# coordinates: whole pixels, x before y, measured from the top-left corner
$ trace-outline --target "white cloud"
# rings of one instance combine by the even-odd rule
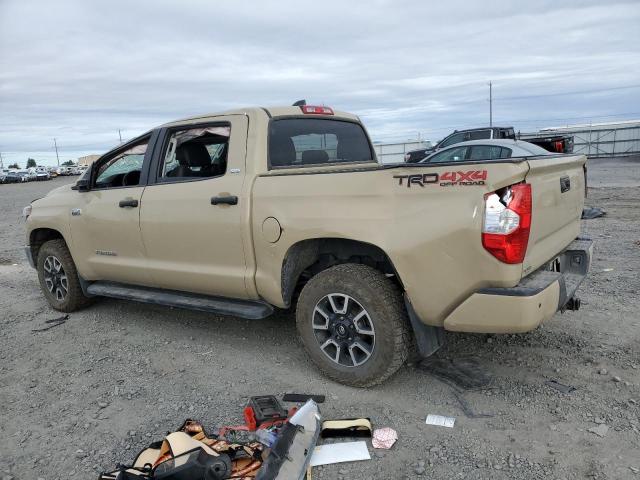
[[[185,116],[239,106],[286,104],[304,98],[360,114],[376,139],[407,138],[421,132],[423,137],[437,139],[453,129],[485,124],[488,120],[487,81],[494,81],[494,122],[524,129],[587,119],[640,113],[640,88],[613,89],[622,86],[640,85],[640,4],[636,2],[564,1],[492,2],[352,1],[170,2],[80,1],[40,1],[0,0],[0,150],[16,158],[50,152],[53,136],[59,139],[65,157],[105,150],[116,143],[119,128],[127,139],[163,122]],[[592,93],[549,96],[545,95],[587,91]]]

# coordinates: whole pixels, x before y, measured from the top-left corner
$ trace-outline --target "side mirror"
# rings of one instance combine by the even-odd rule
[[[93,170],[93,163],[71,188],[80,192],[85,192],[90,190],[92,174]]]
[[[85,192],[90,190],[89,185],[90,187],[89,181],[88,179],[82,178],[76,182],[76,184],[71,187],[72,190],[76,190],[80,192]]]

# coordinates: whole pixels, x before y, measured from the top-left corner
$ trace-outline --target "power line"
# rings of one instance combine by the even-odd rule
[[[628,89],[640,88],[640,84],[632,85],[597,89],[574,91],[563,92],[544,94],[529,95],[519,96],[503,97],[498,99],[498,101],[517,100],[549,97],[566,96],[582,94],[599,93]]]

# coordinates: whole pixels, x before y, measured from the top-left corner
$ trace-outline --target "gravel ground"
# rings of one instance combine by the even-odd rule
[[[23,259],[23,225],[19,217],[23,205],[73,177],[23,185],[0,185],[0,425],[4,440],[0,453],[0,475],[5,479],[96,478],[97,472],[131,460],[136,452],[189,417],[199,419],[207,426],[241,423],[241,410],[250,395],[310,392],[328,396],[321,408],[325,418],[368,416],[376,426],[392,426],[400,436],[392,451],[371,451],[373,460],[314,469],[314,479],[424,478],[525,479],[640,478],[640,269],[640,160],[595,160],[590,163],[590,190],[587,205],[605,207],[608,216],[584,222],[584,231],[597,241],[591,273],[581,288],[582,310],[557,315],[549,323],[529,334],[503,336],[448,334],[448,344],[437,356],[454,358],[472,357],[493,380],[490,388],[463,393],[472,410],[494,414],[487,418],[467,418],[451,387],[416,367],[406,367],[380,387],[364,390],[349,388],[324,379],[312,365],[296,339],[294,319],[290,314],[252,321],[106,299],[71,315],[67,323],[43,332],[32,332],[60,314],[49,308],[39,290],[36,274]],[[424,425],[428,413],[456,416],[454,429]],[[543,383],[552,378],[577,390],[563,395]]]

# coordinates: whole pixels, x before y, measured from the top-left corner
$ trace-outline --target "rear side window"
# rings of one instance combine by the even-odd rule
[[[474,131],[468,132],[467,137],[465,137],[465,140],[477,140],[490,139],[491,137],[491,130],[481,130],[477,131]]]
[[[327,164],[367,162],[373,161],[373,156],[368,139],[362,127],[358,124],[345,121],[323,119],[291,118],[272,121],[269,130],[269,159],[271,167],[296,167]]]
[[[469,158],[469,160],[493,160],[503,158],[509,158],[511,155],[511,151],[510,149],[497,146],[481,145],[476,145],[471,147]]]
[[[170,181],[186,179],[205,178],[220,176],[225,173],[227,164],[227,157],[230,133],[230,126],[209,126],[175,131],[170,137],[164,154],[159,176],[161,181]]]
[[[497,138],[502,139],[515,139],[515,134],[514,129],[510,128],[508,129],[501,129],[496,133],[498,133]]]

